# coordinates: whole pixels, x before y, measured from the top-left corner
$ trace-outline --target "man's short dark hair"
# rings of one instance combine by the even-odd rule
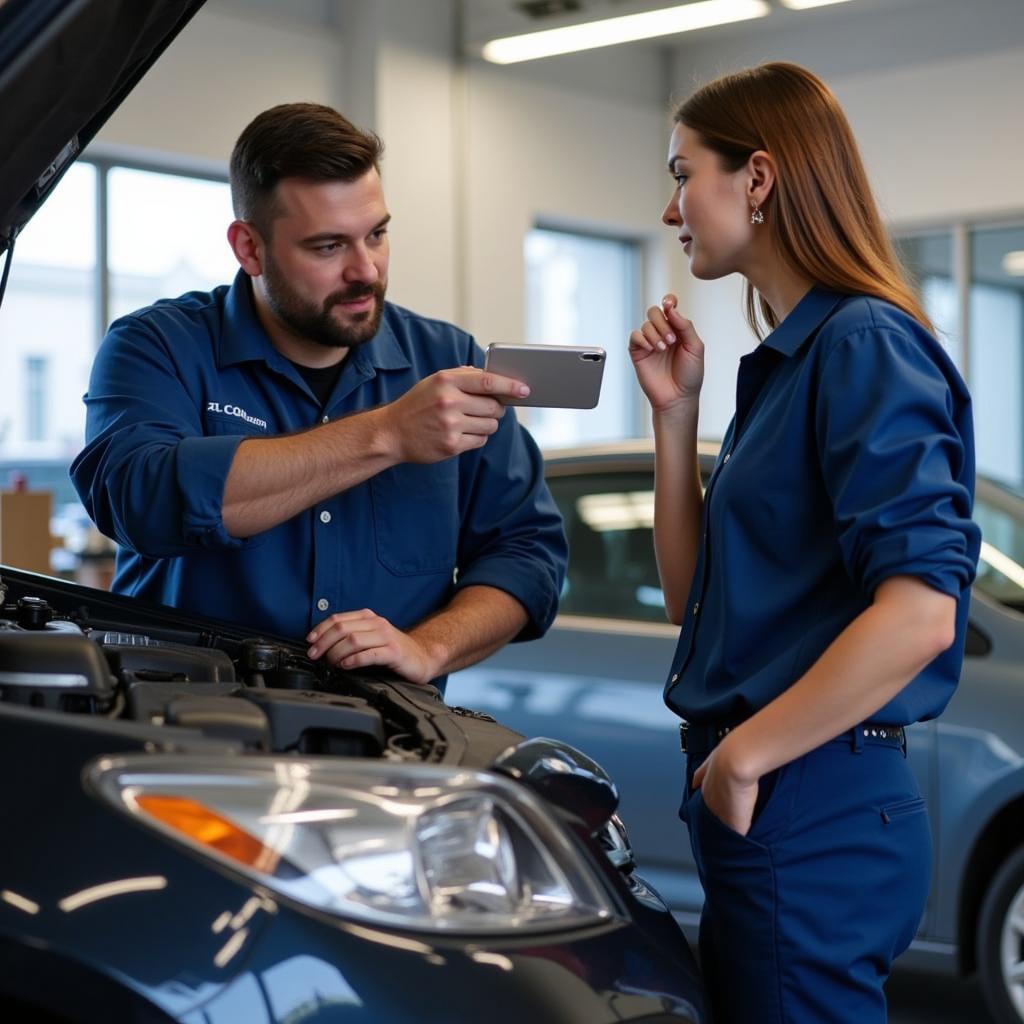
[[[275,187],[281,179],[294,177],[317,181],[355,181],[373,169],[378,169],[383,146],[378,136],[355,126],[333,108],[313,103],[292,103],[274,106],[260,114],[243,130],[232,151],[229,174],[233,207],[236,218],[253,223],[265,238],[269,237],[270,227],[275,215]]]

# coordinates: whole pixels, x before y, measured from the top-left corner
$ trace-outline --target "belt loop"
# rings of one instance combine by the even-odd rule
[[[863,741],[865,731],[863,725],[856,725],[851,731],[852,735],[851,744],[851,749],[852,753],[859,755],[863,752]]]
[[[906,732],[905,728],[901,728],[900,732],[901,734],[901,740],[900,749],[904,760],[907,756],[907,745]]]

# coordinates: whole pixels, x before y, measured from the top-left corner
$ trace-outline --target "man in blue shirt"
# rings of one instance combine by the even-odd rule
[[[241,268],[233,284],[159,303],[114,322],[98,353],[87,395],[86,446],[71,468],[74,485],[100,529],[119,543],[113,590],[308,641],[310,656],[347,669],[382,665],[413,681],[443,684],[447,673],[480,659],[510,640],[541,636],[554,617],[567,557],[559,514],[545,486],[539,450],[500,399],[527,393],[521,383],[482,371],[482,354],[469,335],[452,326],[384,302],[388,267],[387,212],[379,174],[380,142],[325,106],[289,103],[262,113],[243,131],[232,154],[230,176],[235,214],[227,236]]]

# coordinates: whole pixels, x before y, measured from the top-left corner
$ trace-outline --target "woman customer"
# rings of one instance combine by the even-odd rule
[[[695,444],[705,345],[671,294],[630,337],[630,352],[641,387],[652,407],[656,452],[655,545],[668,616],[682,628],[665,699],[680,716],[687,764],[682,808],[705,893],[699,948],[717,1024],[881,1022],[887,1017],[883,988],[891,963],[914,937],[929,889],[930,839],[925,807],[906,760],[904,726],[940,714],[958,682],[980,535],[972,520],[974,457],[969,395],[902,273],[882,225],[849,124],[831,91],[810,72],[791,64],[772,63],[716,79],[676,110],[667,159],[675,189],[661,219],[677,233],[696,279],[711,280],[738,272],[746,279],[747,316],[761,343],[739,363],[735,413],[703,497]]]

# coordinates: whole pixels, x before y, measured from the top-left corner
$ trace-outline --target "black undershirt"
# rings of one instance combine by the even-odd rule
[[[323,368],[319,368],[304,366],[292,361],[293,365],[303,378],[320,404],[322,409],[327,402],[342,371],[344,359],[335,365]]]

